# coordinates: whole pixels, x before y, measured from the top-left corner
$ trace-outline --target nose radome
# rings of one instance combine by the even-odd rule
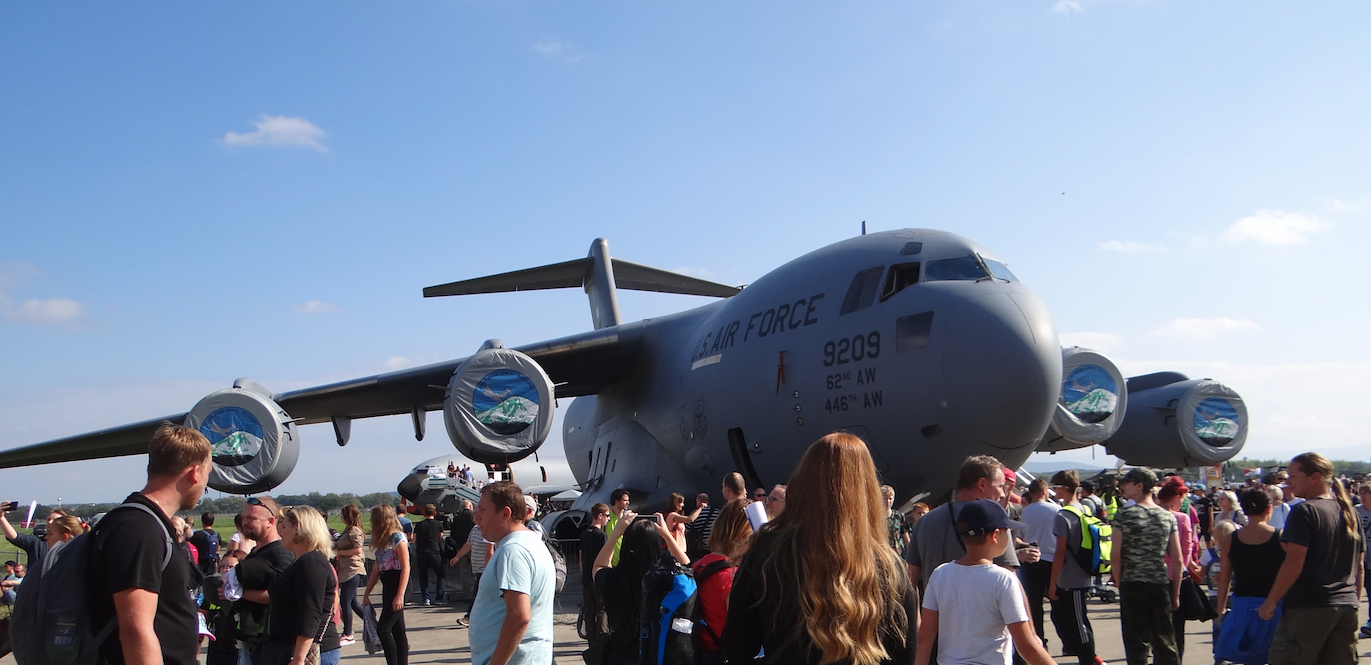
[[[945,331],[944,376],[948,394],[947,407],[962,425],[961,430],[994,447],[1011,450],[1035,444],[1048,426],[1061,382],[1062,364],[1056,333],[1045,307],[1037,297],[1028,292],[1000,292],[972,297],[949,312]]]

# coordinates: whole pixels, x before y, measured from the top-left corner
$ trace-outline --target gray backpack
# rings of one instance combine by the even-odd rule
[[[88,564],[94,536],[107,521],[103,520],[92,533],[80,535],[49,551],[41,568],[30,571],[17,594],[10,631],[13,652],[18,665],[93,665],[100,660],[100,646],[118,626],[114,616],[102,627],[95,627],[89,610],[91,593],[88,587]],[[174,542],[159,516],[146,506],[136,503],[124,503],[113,510],[136,509],[144,512],[157,521],[164,534],[166,547],[162,565],[163,571],[172,559]]]

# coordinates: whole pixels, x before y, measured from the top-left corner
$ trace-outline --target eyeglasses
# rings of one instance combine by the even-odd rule
[[[764,500],[767,496],[763,493],[757,493],[753,495],[755,499],[761,501],[759,500]]]
[[[785,498],[779,498],[767,496],[763,500],[768,503],[781,502],[785,502]]]

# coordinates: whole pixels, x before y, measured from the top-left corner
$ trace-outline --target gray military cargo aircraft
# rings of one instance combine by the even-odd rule
[[[442,409],[448,435],[462,455],[495,469],[534,454],[550,432],[555,399],[574,397],[563,417],[565,454],[582,491],[577,507],[605,500],[616,487],[628,488],[639,505],[661,504],[669,493],[717,492],[723,474],[739,470],[752,488],[785,481],[808,444],[828,432],[845,429],[866,441],[883,479],[905,497],[926,492],[939,499],[952,489],[959,464],[967,455],[990,454],[1016,469],[1033,453],[1103,444],[1109,452],[1135,465],[1182,467],[1219,463],[1240,451],[1249,429],[1246,408],[1238,394],[1218,382],[1166,372],[1125,379],[1109,358],[1084,348],[1063,349],[1044,305],[997,255],[956,234],[922,228],[864,234],[806,254],[739,288],[612,258],[605,240],[597,239],[584,259],[425,288],[424,297],[583,287],[589,298],[594,331],[507,350],[495,339],[467,358],[274,395],[248,379],[205,397],[189,412],[0,452],[0,468],[146,453],[151,433],[165,420],[200,428],[215,446],[211,487],[231,494],[267,491],[287,478],[300,452],[296,424],[332,422],[339,446],[349,442],[352,419],[410,413],[417,440],[425,437],[425,412]],[[677,314],[629,323],[620,320],[617,289],[709,296],[719,300]]]

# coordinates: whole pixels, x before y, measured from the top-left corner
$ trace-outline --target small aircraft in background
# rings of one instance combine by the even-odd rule
[[[806,446],[828,432],[845,429],[866,441],[883,480],[904,497],[927,493],[940,500],[952,489],[960,462],[968,455],[990,454],[1016,469],[1033,453],[1099,445],[1131,464],[1172,468],[1216,464],[1241,451],[1248,429],[1247,409],[1237,393],[1216,381],[1163,372],[1125,379],[1107,356],[1079,347],[1061,348],[1047,308],[996,254],[956,234],[928,229],[907,229],[856,236],[797,258],[741,288],[611,258],[605,239],[594,240],[587,258],[425,288],[424,297],[581,287],[588,294],[594,331],[508,349],[490,339],[471,357],[277,394],[243,378],[183,413],[1,452],[0,468],[145,453],[151,433],[165,420],[198,427],[217,445],[228,430],[259,445],[250,457],[239,447],[216,448],[212,488],[238,494],[267,491],[287,478],[300,452],[296,424],[332,422],[338,445],[349,443],[352,419],[409,413],[417,440],[425,436],[425,412],[442,409],[447,434],[461,454],[496,473],[536,451],[550,433],[556,398],[577,398],[564,408],[564,450],[580,491],[576,509],[607,499],[613,488],[628,488],[636,505],[661,505],[670,493],[717,492],[722,475],[738,470],[751,488],[785,482]],[[675,315],[623,322],[616,295],[619,288],[719,298]]]

